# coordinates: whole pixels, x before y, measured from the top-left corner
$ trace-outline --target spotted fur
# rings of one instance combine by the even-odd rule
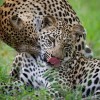
[[[47,26],[42,29],[39,34],[41,34],[39,41],[44,44],[44,48],[42,44],[41,47],[41,52],[39,56],[37,57],[35,57],[27,53],[21,53],[17,56],[16,57],[14,63],[14,67],[11,74],[13,78],[20,81],[21,85],[24,84],[29,85],[36,89],[40,89],[43,88],[47,89],[47,92],[56,100],[65,100],[65,96],[67,95],[67,90],[70,89],[75,90],[77,86],[81,86],[82,88],[82,98],[88,97],[90,95],[94,96],[96,99],[96,95],[99,95],[100,93],[100,61],[99,59],[91,58],[87,58],[81,53],[77,51],[76,52],[75,45],[76,43],[78,38],[84,36],[84,28],[80,25],[76,25],[72,27],[69,31],[65,29],[68,27],[68,26],[65,21],[58,21],[60,22],[56,22],[56,27],[55,24]],[[48,49],[50,49],[49,46],[45,45],[43,39],[44,41],[44,38],[40,38],[43,36],[41,35],[46,36],[46,40],[48,40],[48,42],[51,38],[48,34],[48,33],[52,35],[53,34],[59,34],[55,40],[60,40],[59,42],[57,41],[57,43],[62,43],[59,45],[63,45],[64,48],[59,50],[61,51],[65,49],[65,51],[63,51],[63,55],[62,59],[60,59],[61,62],[56,69],[55,67],[54,69],[53,65],[50,64],[44,60],[43,59],[43,55],[50,53]],[[18,71],[18,75],[16,76],[15,77],[14,71]],[[20,88],[20,85],[18,85],[18,88]],[[53,44],[52,46],[51,44],[51,50],[52,48]],[[8,89],[9,91],[9,86]]]

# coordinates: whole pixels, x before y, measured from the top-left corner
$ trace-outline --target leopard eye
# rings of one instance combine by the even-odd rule
[[[49,45],[53,44],[52,43],[52,41],[48,40],[45,42]]]
[[[55,46],[55,42],[52,41],[48,39],[49,40],[46,40],[45,44],[47,48],[53,48]]]
[[[50,41],[54,42],[55,44],[55,38],[54,38],[50,36],[49,37]]]

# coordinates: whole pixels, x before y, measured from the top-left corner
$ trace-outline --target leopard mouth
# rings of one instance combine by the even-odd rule
[[[60,64],[62,59],[59,58],[54,56],[53,55],[48,53],[49,52],[44,52],[46,53],[42,53],[41,57],[43,61],[44,61],[51,65],[59,65]]]
[[[59,65],[60,63],[60,59],[56,57],[52,57],[48,59],[47,58],[47,62],[53,65]]]

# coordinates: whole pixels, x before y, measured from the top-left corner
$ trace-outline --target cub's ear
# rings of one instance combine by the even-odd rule
[[[43,28],[50,27],[48,26],[53,26],[54,25],[55,27],[56,23],[56,19],[52,16],[45,16],[43,20]]]
[[[72,28],[72,35],[73,35],[75,40],[78,40],[80,37],[81,36],[85,35],[85,31],[82,25],[76,24],[78,25],[74,25]]]
[[[17,16],[19,15],[14,15],[9,19],[11,20],[9,20],[12,27],[16,30],[21,31],[19,30],[23,29],[24,25],[24,23],[22,19]]]
[[[85,31],[82,25],[76,24],[78,25],[74,25],[72,28],[73,33],[76,33],[80,35],[84,34]]]
[[[56,25],[56,19],[52,16],[45,16],[42,18],[40,17],[36,17],[34,21],[35,28],[37,32],[40,32],[42,29],[47,28],[48,28],[53,25]]]

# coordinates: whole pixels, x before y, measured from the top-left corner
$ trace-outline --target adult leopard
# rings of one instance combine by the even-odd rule
[[[27,84],[31,86],[36,89],[39,88],[43,87],[46,88],[50,95],[57,100],[65,100],[66,92],[69,88],[73,90],[75,90],[78,84],[79,85],[82,87],[82,97],[84,98],[90,95],[96,96],[97,99],[97,95],[100,95],[100,60],[98,59],[91,58],[87,58],[81,53],[75,50],[75,45],[77,41],[80,37],[84,37],[84,28],[80,25],[75,25],[69,29],[69,27],[65,21],[55,21],[57,20],[50,16],[46,16],[48,17],[44,18],[42,23],[41,24],[41,19],[37,19],[39,18],[35,19],[38,20],[36,24],[37,26],[44,23],[44,27],[40,32],[38,31],[39,36],[39,40],[41,51],[40,55],[37,57],[31,56],[30,54],[26,53],[21,53],[17,56],[16,57],[14,64],[14,67],[11,74],[14,79],[18,81],[18,84],[14,85],[10,86],[4,86],[3,85],[2,90],[8,93],[13,89],[20,89],[20,85]],[[52,64],[44,60],[43,58],[48,57],[48,54],[55,56],[56,56],[56,52],[52,52],[55,50],[59,50],[59,54],[60,52],[62,54],[57,56],[61,57],[61,59],[59,58],[60,62],[57,66],[59,67],[55,68],[54,68]],[[47,41],[49,41],[49,43],[47,46]],[[45,23],[46,20],[48,20],[48,24],[47,22]],[[41,29],[38,27],[37,30]],[[17,74],[14,73],[16,70]],[[55,44],[58,43],[59,43],[59,45]],[[16,88],[16,85],[17,85],[18,88]]]
[[[14,48],[19,52],[25,51],[30,53],[37,54],[39,49],[39,47],[37,43],[38,37],[38,35],[35,29],[34,20],[38,17],[36,16],[42,17],[49,16],[53,16],[57,19],[55,20],[65,20],[68,26],[69,25],[71,27],[76,24],[81,24],[80,21],[75,12],[70,5],[67,0],[5,0],[4,4],[0,7],[0,39],[4,41],[5,43]],[[93,56],[92,55],[91,49],[85,46],[84,48],[83,45],[83,39],[85,42],[85,38],[86,36],[84,34],[84,38],[80,38],[75,45],[76,45],[76,50],[83,53],[85,56],[89,57]],[[43,25],[42,26],[43,28]]]

